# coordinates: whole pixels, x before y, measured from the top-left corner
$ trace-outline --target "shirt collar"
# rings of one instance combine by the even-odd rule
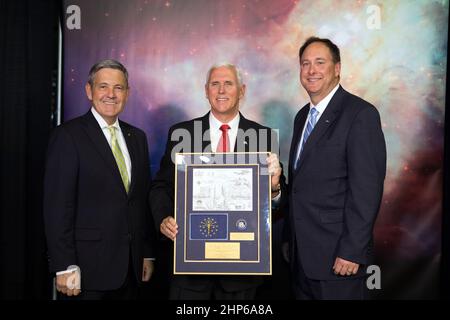
[[[220,126],[225,123],[223,123],[216,118],[214,116],[212,112],[211,111],[209,116],[210,130],[212,131],[216,131],[220,130]],[[240,114],[238,112],[237,114],[232,120],[227,123],[230,127],[230,130],[236,130],[238,127],[239,122],[240,118]]]
[[[96,110],[94,107],[91,107],[91,111],[98,123],[102,130],[110,126]],[[111,125],[113,126],[120,130],[120,128],[118,119],[116,119],[116,121]]]
[[[314,105],[311,101],[310,104],[310,108],[316,108],[320,115],[321,114],[324,112],[327,106],[338,89],[339,88],[339,84],[337,84],[335,88],[324,98],[315,106]]]

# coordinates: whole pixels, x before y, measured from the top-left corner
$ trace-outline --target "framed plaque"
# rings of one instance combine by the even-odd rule
[[[271,255],[271,207],[270,180],[266,158],[270,155],[266,152],[254,152],[252,153],[177,153],[175,157],[175,218],[178,225],[178,233],[174,243],[174,274],[213,274],[268,275],[272,274]]]

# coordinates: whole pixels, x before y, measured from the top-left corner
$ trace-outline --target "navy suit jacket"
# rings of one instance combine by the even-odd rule
[[[54,130],[49,141],[44,186],[44,216],[50,266],[52,272],[65,270],[69,265],[78,265],[81,270],[81,290],[111,290],[119,288],[124,282],[127,274],[131,254],[135,274],[138,282],[142,279],[143,257],[153,258],[153,241],[154,232],[147,200],[150,182],[149,154],[145,132],[120,120],[120,124],[131,159],[132,169],[130,191],[126,193],[116,162],[106,138],[91,111],[84,115],[63,124]]]
[[[291,262],[295,259],[300,262],[308,278],[320,280],[335,280],[340,278],[335,276],[332,269],[336,256],[344,259],[364,265],[370,264],[373,256],[373,228],[380,206],[386,169],[386,146],[377,109],[369,103],[339,87],[309,137],[300,156],[300,163],[295,171],[293,167],[297,148],[309,110],[309,104],[300,110],[295,118],[293,138],[291,145],[289,167],[289,215],[284,228],[290,240]],[[365,270],[362,265],[357,275],[362,276]]]
[[[178,129],[186,130],[191,136],[190,150],[180,150],[177,152],[211,152],[210,141],[209,136],[205,135],[205,131],[209,130],[209,112],[202,117],[176,124],[170,128],[167,141],[165,153],[161,160],[160,169],[153,181],[150,196],[150,200],[152,211],[154,217],[155,227],[159,230],[162,220],[168,216],[173,216],[174,208],[174,182],[175,178],[174,174],[175,170],[171,157],[172,150],[180,141],[172,141],[172,133]],[[227,291],[236,291],[248,289],[257,286],[262,283],[262,276],[211,276],[203,275],[199,276],[193,275],[174,275],[172,280],[174,285],[196,291],[209,290],[216,280],[220,281],[221,286]],[[251,144],[248,136],[243,136],[241,140],[238,135],[234,151],[271,151],[271,138],[274,133],[271,129],[249,120],[245,118],[240,114],[239,128],[245,131],[249,129],[261,130],[267,130],[268,136],[267,143],[259,141],[259,135],[255,135],[258,140],[256,145]]]

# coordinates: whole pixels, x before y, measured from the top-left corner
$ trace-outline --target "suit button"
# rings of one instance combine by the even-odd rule
[[[129,232],[127,235],[129,242],[133,241],[132,240],[132,236]]]
[[[293,192],[294,194],[297,193],[297,188],[293,188]]]

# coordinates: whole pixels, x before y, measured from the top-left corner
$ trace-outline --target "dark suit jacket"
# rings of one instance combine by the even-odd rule
[[[160,169],[153,182],[150,194],[150,201],[155,224],[158,231],[161,221],[168,216],[173,216],[174,212],[174,175],[175,169],[171,157],[172,151],[179,141],[172,141],[172,134],[178,130],[185,130],[191,134],[191,144],[187,147],[191,150],[179,150],[176,152],[200,152],[207,151],[211,152],[210,139],[207,134],[206,139],[202,139],[206,130],[209,130],[209,112],[202,117],[188,121],[179,123],[173,126],[169,130],[165,153],[160,164]],[[262,283],[262,277],[258,276],[217,276],[173,275],[172,284],[179,287],[186,288],[197,291],[208,290],[214,283],[218,279],[224,290],[231,292],[248,289],[257,286]],[[271,151],[271,146],[270,142],[273,133],[270,128],[261,125],[255,122],[246,119],[240,113],[239,129],[245,130],[252,129],[258,130],[260,129],[267,130],[269,136],[267,145],[263,142],[261,147],[259,137],[257,145],[251,144],[247,136],[241,137],[238,135],[234,151]]]
[[[144,132],[120,120],[120,124],[132,162],[132,173],[129,194],[125,191],[116,162],[106,138],[90,110],[87,114],[63,124],[55,129],[49,141],[44,187],[44,216],[50,263],[50,268],[52,272],[65,270],[70,264],[78,265],[81,270],[81,290],[111,290],[119,288],[124,282],[128,270],[130,249],[135,273],[139,283],[142,277],[143,257],[153,257],[152,238],[154,233],[147,200],[150,183],[149,156],[146,136]]]
[[[334,275],[332,269],[336,256],[364,265],[370,264],[373,254],[373,243],[372,236],[375,220],[380,206],[386,169],[386,148],[378,111],[369,103],[339,87],[309,137],[300,156],[300,163],[296,171],[293,167],[297,148],[309,110],[308,104],[296,115],[290,153],[289,170],[289,215],[285,227],[291,240],[291,262],[298,257],[308,278],[322,280],[335,280],[340,278]],[[362,265],[358,275],[366,274]]]

